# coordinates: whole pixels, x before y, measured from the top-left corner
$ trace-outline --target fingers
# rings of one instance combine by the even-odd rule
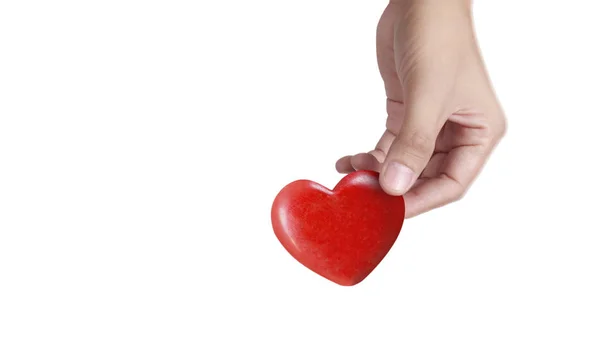
[[[386,130],[377,144],[375,149],[370,151],[367,153],[361,153],[351,156],[345,156],[339,159],[336,163],[336,169],[339,173],[346,174],[358,170],[369,170],[379,172],[381,171],[381,165],[385,159],[386,154],[395,137],[390,131]]]
[[[401,80],[405,85],[402,124],[387,154],[380,179],[381,186],[390,195],[403,195],[412,187],[428,163],[435,149],[436,141],[441,129],[448,117],[452,112],[449,106],[454,78],[454,58],[447,62],[428,51],[406,56],[398,55],[396,68]]]
[[[381,168],[381,163],[377,157],[383,157],[377,151],[373,151],[370,153],[363,153],[357,154],[353,156],[345,156],[339,159],[336,164],[336,169],[339,173],[346,174],[359,170],[368,170],[373,171],[380,172]]]
[[[355,171],[351,163],[351,160],[352,156],[344,156],[337,161],[335,166],[337,171],[342,174],[347,174],[352,172]]]
[[[405,214],[405,218],[411,218],[426,212],[440,207],[460,199],[463,193],[462,186],[452,179],[445,176],[440,177],[425,179],[420,183],[416,185],[408,192],[403,196],[405,201],[406,210]]]
[[[402,125],[404,117],[404,107],[403,103],[387,99],[386,106],[388,116],[386,124],[386,129],[377,143],[374,150],[372,150],[367,153],[362,153],[352,156],[345,156],[339,159],[336,164],[336,169],[339,173],[346,174],[358,170],[371,170],[381,172],[382,164],[394,140]]]
[[[431,158],[423,171],[420,176],[420,178],[432,178],[437,176],[442,171],[442,167],[446,162],[447,157],[448,153],[435,153]]]
[[[404,196],[406,204],[406,217],[409,218],[443,206],[461,199],[477,175],[481,170],[489,153],[481,146],[465,146],[454,150],[445,156],[433,156],[438,158],[427,166],[436,166],[438,174],[436,177],[420,179],[422,181],[409,190]]]
[[[373,151],[377,153],[376,157],[377,156],[383,155],[383,157],[378,157],[382,163],[385,159],[385,155],[386,156],[396,136],[390,130],[386,130],[376,145],[375,150]]]
[[[362,153],[356,155],[352,157],[351,162],[353,167],[357,170],[367,170],[379,172],[381,169],[381,164],[373,154],[369,153]]]
[[[378,142],[374,150],[370,151],[367,153],[361,153],[351,156],[345,156],[339,159],[336,163],[336,169],[339,173],[346,174],[358,170],[370,170],[380,172],[381,170],[381,164],[384,160],[387,152],[395,137],[395,135],[388,130],[386,130]]]
[[[433,103],[424,97],[411,103],[407,101],[405,118],[397,136],[391,145],[383,165],[383,170],[380,180],[381,186],[389,195],[403,195],[411,188],[432,157],[437,137],[443,124],[443,116],[441,103]]]

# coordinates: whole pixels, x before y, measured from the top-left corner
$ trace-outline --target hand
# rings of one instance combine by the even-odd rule
[[[380,184],[386,192],[393,195],[404,195],[406,206],[406,219],[460,199],[480,172],[486,160],[505,133],[506,124],[504,115],[489,80],[477,44],[472,24],[470,2],[463,0],[414,0],[410,1],[392,0],[383,13],[377,28],[377,58],[387,97],[387,116],[386,129],[373,151],[340,158],[335,167],[341,174],[359,170],[372,170],[380,172]]]

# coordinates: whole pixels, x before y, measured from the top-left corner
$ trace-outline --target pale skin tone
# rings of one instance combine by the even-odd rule
[[[383,189],[390,195],[403,195],[406,203],[406,218],[410,218],[461,199],[482,169],[486,161],[505,133],[506,123],[504,114],[492,86],[481,57],[472,25],[471,2],[464,0],[391,0],[384,12],[377,27],[377,58],[386,93],[388,117],[383,135],[371,151],[339,158],[335,168],[341,173],[349,173],[356,170],[373,170],[381,173],[380,182]]]

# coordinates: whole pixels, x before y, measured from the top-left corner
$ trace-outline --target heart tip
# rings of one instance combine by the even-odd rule
[[[353,279],[335,280],[329,279],[329,280],[338,285],[344,287],[353,287],[363,282],[363,280],[367,277],[361,277],[359,278]]]

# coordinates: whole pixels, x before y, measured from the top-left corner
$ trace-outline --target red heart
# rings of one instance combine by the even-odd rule
[[[272,207],[271,218],[274,231],[277,237],[286,250],[299,262],[316,273],[340,285],[347,286],[356,285],[366,278],[384,258],[397,239],[403,224],[405,215],[405,204],[402,196],[391,196],[384,192],[379,184],[378,173],[369,171],[359,171],[346,175],[332,191],[319,184],[306,180],[300,180],[290,183],[281,190],[275,199]]]

